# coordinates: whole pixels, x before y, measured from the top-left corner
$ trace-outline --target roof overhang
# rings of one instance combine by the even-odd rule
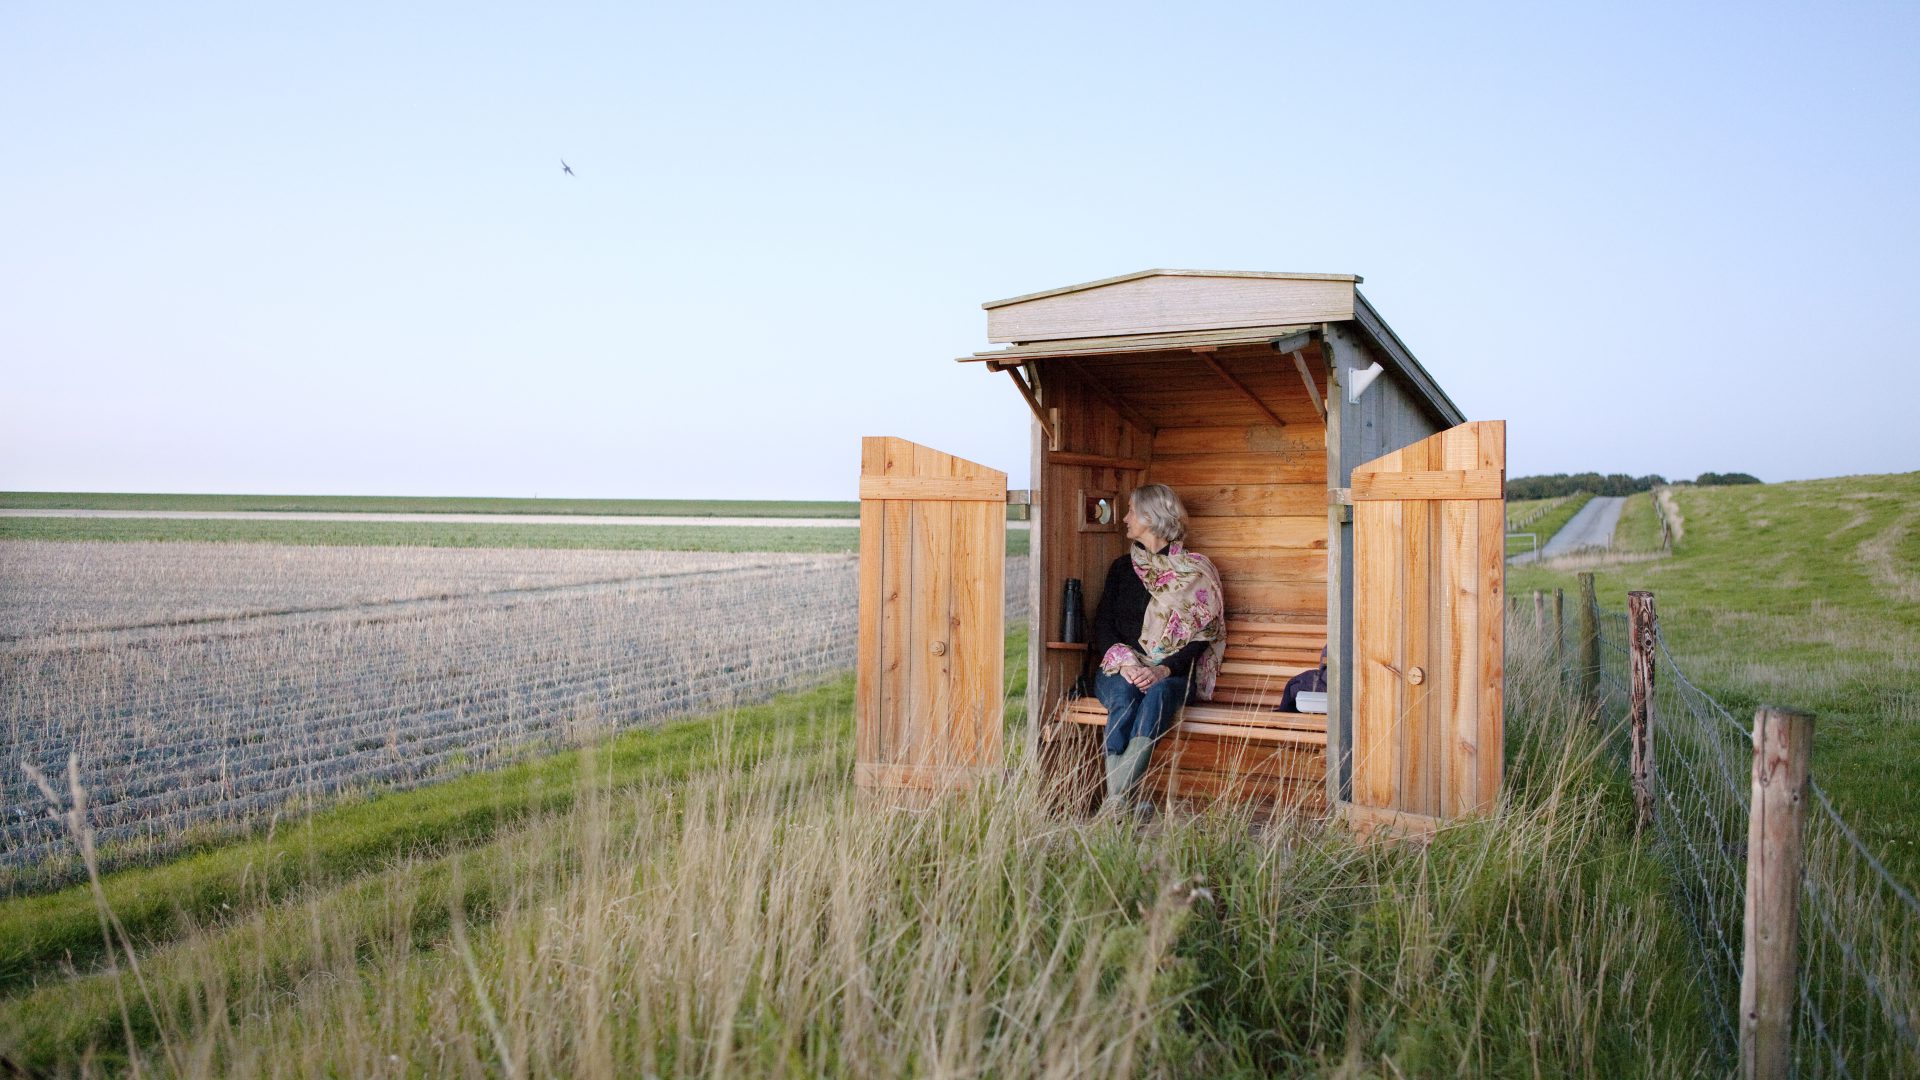
[[[1003,370],[1046,359],[1208,351],[1230,346],[1268,344],[1285,353],[1303,347],[1330,324],[1354,328],[1384,368],[1449,426],[1465,423],[1465,416],[1356,286],[1362,279],[1357,275],[1154,269],[988,302],[989,340],[1013,344],[959,358],[960,362],[985,362],[991,370]]]
[[[1363,295],[1356,288],[1354,322],[1376,348],[1386,368],[1394,373],[1450,426],[1457,426],[1467,421],[1465,415],[1441,388]]]
[[[989,342],[1024,344],[1105,336],[1139,336],[1352,319],[1356,275],[1237,271],[1152,269],[986,303]]]
[[[1278,326],[1196,331],[1170,334],[1105,337],[1038,342],[981,352],[956,359],[960,362],[986,362],[991,369],[999,370],[1037,360],[1061,357],[1091,357],[1153,352],[1177,352],[1251,344],[1283,344],[1318,330],[1318,323]]]

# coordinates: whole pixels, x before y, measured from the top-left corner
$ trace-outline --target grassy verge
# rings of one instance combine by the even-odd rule
[[[1506,515],[1509,531],[1524,527],[1532,522],[1526,520],[1537,511],[1557,502],[1560,497],[1525,500],[1508,500],[1506,504]]]
[[[1525,527],[1524,531],[1534,533],[1538,539],[1538,546],[1544,548],[1547,542],[1565,526],[1593,497],[1590,493],[1582,492],[1567,497],[1545,514]],[[1508,538],[1506,553],[1509,557],[1534,549],[1526,542]],[[1511,506],[1508,511],[1509,517],[1514,516]]]
[[[1684,673],[1744,721],[1762,701],[1815,711],[1814,774],[1855,828],[1910,883],[1920,882],[1920,787],[1910,780],[1920,773],[1920,585],[1920,472],[1764,485],[1674,489],[1685,535],[1669,557],[1605,556],[1509,569],[1509,588],[1516,596],[1534,588],[1574,590],[1574,572],[1591,567],[1603,607],[1620,611],[1631,588],[1654,591],[1664,634]],[[1655,552],[1659,536],[1647,496],[1630,499],[1620,535],[1625,547]]]
[[[675,500],[649,499],[472,498],[432,497],[190,494],[65,492],[0,492],[0,509],[86,509],[224,511],[543,514],[798,518],[859,518],[859,503],[846,501]]]
[[[1627,496],[1615,530],[1612,546],[1615,551],[1639,553],[1659,551],[1661,547],[1660,524],[1654,506],[1654,494],[1650,491]]]
[[[0,540],[92,541],[96,542],[189,541],[282,544],[300,546],[397,546],[467,548],[527,548],[741,552],[858,553],[858,527],[555,525],[551,524],[396,522],[54,518],[0,518]],[[1027,530],[1008,530],[1007,553],[1027,554]]]
[[[79,1073],[126,1068],[130,1055],[155,1074],[705,1076],[1444,1074],[1660,1077],[1706,1071],[1709,1061],[1678,934],[1633,840],[1627,799],[1598,756],[1594,735],[1537,659],[1520,656],[1509,673],[1509,798],[1492,818],[1445,831],[1433,845],[1355,845],[1341,830],[1289,819],[1261,828],[1229,812],[1171,816],[1152,828],[1055,818],[1021,754],[1009,777],[911,812],[848,790],[849,723],[843,699],[825,710],[780,708],[755,735],[734,723],[703,767],[674,777],[619,772],[606,752],[583,753],[560,768],[572,800],[460,852],[404,856],[351,880],[306,890],[140,950],[141,970],[57,978],[0,1006],[0,1052],[24,1066]]]

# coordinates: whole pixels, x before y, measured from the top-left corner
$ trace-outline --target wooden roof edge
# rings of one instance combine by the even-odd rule
[[[1120,283],[1153,276],[1217,277],[1341,281],[1352,282],[1357,285],[1365,279],[1357,275],[1292,272],[1242,271],[1155,268],[983,303],[981,307],[986,310]]]
[[[1196,347],[1263,343],[1318,329],[1321,323],[1311,323],[1190,331],[1170,334],[1126,335],[1046,341],[1010,345],[1003,349],[984,351],[956,358],[956,362],[1021,362],[1032,359],[1179,350]]]
[[[1443,390],[1360,291],[1356,287],[1354,321],[1387,359],[1387,366],[1395,369],[1424,401],[1451,427],[1466,423],[1465,415]]]

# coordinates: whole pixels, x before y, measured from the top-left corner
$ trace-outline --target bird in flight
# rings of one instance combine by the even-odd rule
[[[564,159],[561,159],[564,173],[570,176],[576,175],[571,168],[565,161]]]

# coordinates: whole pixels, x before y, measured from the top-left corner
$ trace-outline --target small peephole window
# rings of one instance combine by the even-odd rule
[[[1108,499],[1103,498],[1096,500],[1095,509],[1095,518],[1098,523],[1103,525],[1112,523],[1114,519],[1113,512],[1113,505]]]

